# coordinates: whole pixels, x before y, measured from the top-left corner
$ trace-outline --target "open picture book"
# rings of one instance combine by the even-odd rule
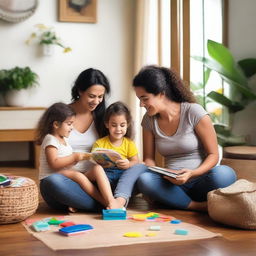
[[[157,173],[162,174],[165,176],[170,176],[168,177],[174,178],[176,179],[179,174],[176,173],[168,170],[168,169],[155,166],[151,166],[147,168],[152,171]]]
[[[104,168],[111,168],[116,166],[116,161],[122,159],[121,155],[117,152],[113,150],[109,149],[100,148],[96,148],[93,152],[89,153],[85,153],[85,155],[84,159],[88,160],[92,160],[97,163],[101,165]]]

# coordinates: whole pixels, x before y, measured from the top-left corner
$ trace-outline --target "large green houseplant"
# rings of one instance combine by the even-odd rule
[[[236,136],[232,134],[232,118],[235,113],[244,109],[252,102],[256,100],[256,95],[253,91],[252,85],[249,82],[251,77],[256,74],[256,59],[252,58],[248,59],[244,59],[237,62],[235,62],[234,58],[228,48],[221,44],[211,40],[208,40],[207,45],[208,53],[210,58],[200,57],[194,57],[194,59],[201,61],[208,69],[217,72],[221,77],[230,87],[230,91],[229,95],[225,95],[221,93],[215,91],[211,91],[207,96],[209,98],[222,105],[228,109],[230,119],[229,126],[221,124],[215,124],[215,129],[217,133],[219,144],[223,146],[237,145],[242,144],[246,144],[245,138],[241,136]]]
[[[25,104],[26,99],[25,95],[27,94],[26,89],[28,89],[38,84],[38,75],[34,72],[28,67],[15,67],[11,69],[6,69],[0,70],[0,93],[3,94],[7,105],[16,106],[21,106]]]

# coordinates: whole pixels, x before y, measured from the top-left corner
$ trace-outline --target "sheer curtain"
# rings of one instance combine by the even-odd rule
[[[135,52],[134,75],[138,73],[143,66],[152,64],[170,67],[170,0],[136,0],[136,23],[135,46]],[[135,140],[139,150],[141,160],[142,158],[142,131],[140,123],[145,112],[139,105],[139,101],[136,97],[134,93],[132,93],[130,102],[136,134]]]

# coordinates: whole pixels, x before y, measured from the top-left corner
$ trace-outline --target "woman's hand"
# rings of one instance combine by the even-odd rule
[[[119,169],[128,169],[130,166],[130,161],[127,159],[120,159],[122,160],[118,160],[117,159],[116,164]]]
[[[169,176],[165,176],[163,177],[172,183],[176,185],[180,185],[184,184],[192,177],[193,171],[194,170],[186,169],[182,169],[178,171],[174,171],[179,174],[175,180],[175,178],[167,177]]]

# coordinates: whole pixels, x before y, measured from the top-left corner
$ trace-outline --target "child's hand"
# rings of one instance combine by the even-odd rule
[[[116,163],[117,167],[121,169],[128,169],[130,167],[130,163],[128,159],[120,159],[122,160],[117,160]]]
[[[89,156],[88,157],[89,154],[78,152],[74,152],[76,153],[73,153],[74,158],[76,162],[78,162],[84,160],[88,160]]]

